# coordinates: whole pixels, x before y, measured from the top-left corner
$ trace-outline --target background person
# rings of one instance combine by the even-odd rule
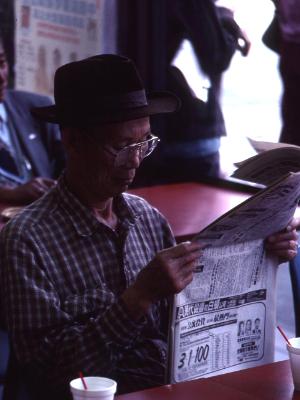
[[[161,165],[154,180],[155,184],[190,181],[202,181],[205,177],[216,178],[220,176],[220,169],[219,152],[222,136],[226,135],[226,128],[220,102],[222,79],[223,74],[228,68],[235,51],[239,50],[245,57],[248,53],[251,44],[234,19],[233,12],[226,8],[217,6],[213,0],[162,0],[161,7],[166,9],[165,18],[161,23],[165,25],[166,36],[164,53],[166,68],[162,68],[161,73],[162,77],[166,82],[167,89],[178,95],[182,103],[180,110],[164,117],[164,140],[161,146]],[[194,51],[197,66],[206,80],[206,98],[201,98],[197,96],[183,72],[177,66],[173,65],[176,55],[185,39],[189,41]],[[137,174],[134,186],[147,186],[155,170],[149,161],[149,170],[146,162]],[[152,22],[153,29],[156,29],[156,21]],[[203,83],[199,77],[199,86]]]
[[[280,43],[279,47],[280,59],[280,72],[283,85],[282,108],[282,128],[279,141],[300,146],[300,115],[299,111],[300,103],[300,0],[277,0],[277,10],[280,32]]]
[[[86,375],[107,376],[117,380],[119,394],[164,384],[167,360],[168,299],[191,282],[196,265],[201,253],[201,244],[187,242],[175,245],[175,239],[165,218],[142,198],[125,193],[143,159],[153,151],[159,140],[151,132],[149,116],[159,113],[176,111],[179,99],[169,93],[162,92],[146,96],[143,84],[133,63],[127,58],[115,55],[100,55],[62,66],[57,70],[55,78],[55,105],[35,109],[34,113],[44,120],[59,123],[67,156],[66,168],[56,187],[32,205],[27,207],[4,227],[0,235],[0,255],[1,301],[14,351],[29,385],[39,399],[69,399],[69,382],[81,371]],[[296,235],[293,221],[288,231],[275,235],[268,245],[275,255],[291,258],[296,254]]]
[[[55,180],[64,166],[64,155],[60,139],[60,134],[56,125],[50,124],[35,120],[30,113],[30,108],[50,104],[50,100],[43,96],[15,90],[8,89],[8,64],[3,41],[0,35],[0,201],[19,204],[26,204],[38,198],[55,184]]]

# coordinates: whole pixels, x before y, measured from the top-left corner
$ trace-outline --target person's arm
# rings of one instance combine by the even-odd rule
[[[234,53],[237,47],[237,39],[236,32],[231,29],[227,30],[223,25],[217,11],[217,7],[212,0],[179,0],[174,8],[178,18],[184,26],[187,33],[187,38],[190,39],[202,69],[210,76],[218,75],[227,69]]]
[[[235,38],[236,42],[236,49],[240,51],[243,56],[247,56],[251,47],[251,43],[246,33],[240,27],[235,20],[233,11],[225,7],[218,6],[216,9],[218,15],[222,25],[225,31],[225,34],[230,35]]]
[[[48,191],[52,187],[56,185],[56,181],[48,178],[40,178],[34,178],[24,184],[14,187],[4,186],[0,186],[0,202],[16,205],[25,205],[30,203],[36,200]]]

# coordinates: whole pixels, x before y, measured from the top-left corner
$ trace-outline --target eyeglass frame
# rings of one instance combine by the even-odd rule
[[[114,162],[114,166],[117,167],[121,166],[126,164],[126,162],[130,156],[130,155],[134,153],[135,153],[138,149],[140,162],[145,158],[149,156],[155,149],[160,141],[160,139],[156,136],[151,133],[153,132],[149,132],[150,138],[140,142],[135,143],[125,146],[121,149],[117,151],[115,151],[107,146],[107,145],[102,147],[102,148],[115,157]],[[153,141],[152,147],[150,147],[150,149],[148,153],[144,155],[141,154],[141,150],[142,146],[152,141]],[[119,155],[126,154],[127,152],[127,156],[125,162],[122,161],[118,163],[117,160],[123,157]]]

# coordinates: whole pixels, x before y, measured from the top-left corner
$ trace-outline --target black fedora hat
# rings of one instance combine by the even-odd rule
[[[47,107],[38,107],[31,110],[33,115],[45,121],[64,124],[77,125],[91,125],[95,124],[119,122],[140,118],[156,114],[172,112],[178,110],[181,101],[174,94],[167,92],[156,92],[146,95],[143,83],[133,61],[125,57],[112,54],[103,54],[66,64],[57,69],[54,79],[54,94],[55,104]]]

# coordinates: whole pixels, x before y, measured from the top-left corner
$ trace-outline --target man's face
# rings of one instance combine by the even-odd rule
[[[123,161],[121,165],[116,165],[116,154],[126,146],[141,142],[148,139],[150,134],[150,122],[148,117],[141,119],[106,125],[98,128],[93,128],[91,132],[82,135],[80,146],[77,151],[77,160],[75,161],[82,171],[81,179],[85,179],[85,186],[88,186],[93,195],[99,199],[104,199],[112,197],[128,189],[134,178],[136,170],[139,166],[141,161],[136,151]]]
[[[0,40],[0,102],[3,102],[4,98],[5,90],[7,86],[8,82],[8,64],[4,49],[2,44]]]

